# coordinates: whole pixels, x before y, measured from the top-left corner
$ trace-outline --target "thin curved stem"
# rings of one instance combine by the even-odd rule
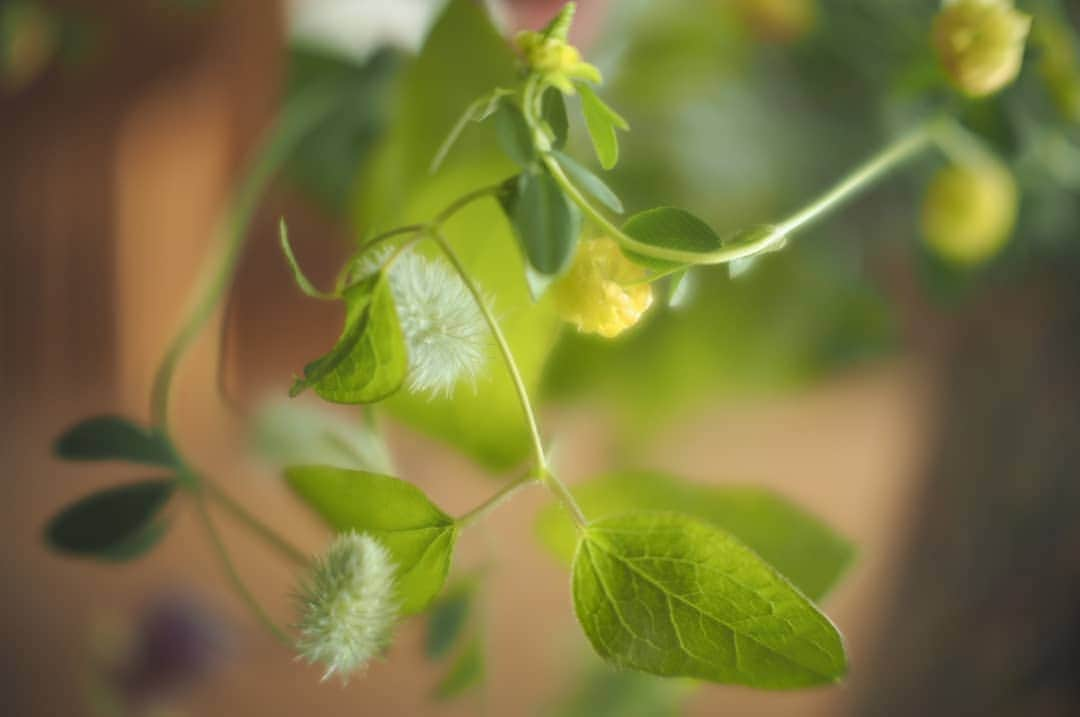
[[[272,528],[261,521],[253,514],[222,490],[215,482],[204,476],[201,481],[207,495],[230,513],[242,524],[276,550],[284,557],[298,566],[305,567],[309,565],[310,559],[306,553],[293,545]]]
[[[196,492],[195,497],[197,512],[225,572],[238,596],[251,611],[260,623],[277,639],[286,646],[292,646],[292,641],[286,632],[279,627],[257,601],[244,582],[231,558],[207,508],[205,496],[200,492]]]
[[[538,475],[568,509],[577,524],[581,527],[587,526],[587,520],[572,495],[560,479],[551,472],[548,466],[536,415],[529,398],[528,391],[504,334],[478,287],[472,279],[456,254],[442,235],[437,232],[432,232],[431,237],[437,244],[460,277],[476,303],[491,331],[510,375],[529,429]]]
[[[464,195],[453,202],[437,215],[432,222],[432,226],[436,228],[440,227],[456,213],[473,202],[484,197],[496,194],[500,189],[503,183],[499,183],[483,187],[472,191]]]
[[[647,244],[627,235],[595,208],[567,176],[554,157],[549,154],[542,155],[543,162],[556,182],[570,198],[596,225],[624,248],[648,257],[687,265],[720,264],[754,255],[775,247],[793,233],[832,210],[929,145],[934,138],[941,120],[934,120],[897,139],[842,179],[828,191],[788,218],[773,226],[773,231],[763,233],[754,240],[722,247],[710,252],[692,252]]]
[[[288,108],[272,131],[248,173],[225,218],[215,232],[218,248],[208,260],[201,283],[186,319],[168,347],[155,375],[151,397],[151,413],[154,424],[164,432],[168,433],[168,417],[171,384],[177,368],[184,355],[211,317],[232,279],[244,245],[247,231],[264,190],[280,165],[289,157],[293,149],[324,116],[331,106],[331,98],[321,91],[310,100],[303,100]]]
[[[496,508],[502,505],[523,488],[538,482],[537,476],[529,475],[507,485],[484,502],[461,516],[456,521],[460,529],[467,528]]]

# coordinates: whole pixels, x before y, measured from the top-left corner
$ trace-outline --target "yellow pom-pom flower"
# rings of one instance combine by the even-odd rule
[[[579,248],[571,269],[552,289],[557,310],[563,319],[575,325],[582,332],[595,333],[608,338],[613,338],[637,323],[653,301],[652,286],[642,281],[646,278],[646,271],[626,258],[612,239],[605,237],[586,241]]]
[[[933,22],[933,42],[941,62],[954,85],[963,92],[974,97],[989,95],[999,90],[1016,78],[1021,67],[1025,44],[1031,25],[1031,17],[1016,10],[1011,0],[947,0]]]
[[[991,162],[968,165],[953,165],[940,170],[929,185],[922,215],[922,226],[925,243],[937,254],[950,263],[967,266],[978,264],[992,257],[1007,243],[1015,224],[1018,206],[1018,190],[1014,178],[1005,166]]]

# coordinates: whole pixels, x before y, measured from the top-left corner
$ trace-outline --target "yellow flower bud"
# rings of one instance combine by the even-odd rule
[[[925,243],[936,253],[949,262],[960,265],[973,265],[986,260],[998,252],[1007,243],[1015,224],[1018,205],[1018,191],[1015,181],[1007,168],[995,163],[989,162],[966,166],[949,166],[939,171],[929,185],[922,214],[922,225]]]
[[[531,70],[541,75],[551,84],[568,94],[574,93],[572,80],[582,80],[598,84],[602,79],[598,69],[583,60],[579,50],[562,39],[533,31],[526,31],[519,34],[516,39],[517,46]]]
[[[1025,42],[1031,26],[1031,17],[1016,10],[1011,0],[947,0],[933,22],[933,42],[940,60],[954,85],[969,96],[982,96],[994,93],[1015,79],[1021,67]]]
[[[552,289],[557,310],[563,319],[576,325],[580,331],[598,334],[607,338],[614,337],[636,324],[653,301],[652,286],[647,283],[637,283],[646,278],[646,271],[626,258],[612,239],[605,237],[585,242],[580,246],[571,269]]]

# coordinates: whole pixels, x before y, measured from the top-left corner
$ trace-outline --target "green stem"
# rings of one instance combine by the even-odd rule
[[[435,217],[431,224],[433,228],[438,229],[456,213],[473,202],[484,197],[495,194],[501,189],[502,183],[498,183],[480,188],[469,192],[456,200],[449,205]]]
[[[218,248],[208,260],[201,283],[186,319],[170,344],[155,375],[151,398],[151,413],[154,424],[167,434],[170,392],[174,375],[182,358],[210,318],[232,280],[244,243],[247,231],[264,190],[280,165],[289,157],[293,149],[326,114],[333,99],[321,92],[316,96],[299,101],[285,110],[246,176],[224,220],[215,231]]]
[[[310,562],[309,556],[286,540],[276,531],[261,521],[245,508],[222,490],[215,482],[204,476],[201,481],[207,495],[214,500],[254,534],[261,538],[283,556],[300,567],[307,567]]]
[[[522,489],[537,482],[537,477],[530,475],[507,485],[481,504],[461,516],[456,521],[460,529],[467,528],[490,512],[504,503]]]
[[[935,120],[919,126],[914,130],[894,141],[839,181],[836,185],[787,219],[775,225],[778,233],[782,236],[787,236],[800,229],[841,204],[869,186],[878,179],[922,150],[932,141],[941,120]]]
[[[641,255],[681,264],[722,264],[763,252],[786,240],[788,236],[839,205],[924,148],[934,139],[937,124],[941,120],[935,120],[896,140],[841,180],[831,189],[785,220],[773,226],[773,230],[762,234],[753,240],[722,247],[710,252],[693,252],[656,246],[639,241],[627,235],[596,209],[572,182],[552,155],[544,154],[542,158],[551,175],[567,195],[596,225],[624,248]]]
[[[255,616],[271,634],[286,646],[292,646],[292,641],[286,633],[280,628],[276,624],[261,606],[247,587],[236,568],[210,515],[206,503],[205,496],[201,493],[196,493],[195,500],[198,514],[225,572],[237,594]]]
[[[530,432],[538,476],[553,492],[567,508],[580,527],[586,526],[588,521],[567,488],[549,469],[535,412],[532,406],[525,384],[508,343],[499,325],[482,294],[453,250],[443,236],[437,232],[432,232],[431,235],[462,280],[476,303],[490,329],[509,372]]]

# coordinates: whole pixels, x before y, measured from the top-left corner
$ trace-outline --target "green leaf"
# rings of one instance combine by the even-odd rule
[[[325,400],[337,403],[370,403],[384,399],[398,390],[406,377],[408,365],[407,351],[388,280],[384,272],[380,272],[346,289],[343,295],[347,308],[345,329],[337,344],[329,353],[305,367],[304,378],[296,380],[289,394],[295,396],[310,386]]]
[[[295,281],[303,293],[310,297],[320,299],[337,298],[333,295],[323,292],[313,285],[303,272],[295,256],[288,238],[288,231],[285,221],[281,218],[279,225],[280,244]]]
[[[552,132],[552,148],[556,150],[562,149],[566,144],[569,133],[569,121],[564,96],[558,89],[552,87],[547,89],[542,97],[541,108],[541,116]]]
[[[616,129],[629,130],[629,125],[622,117],[600,99],[589,85],[577,82],[576,86],[581,96],[583,112],[588,130],[598,159],[605,170],[610,170],[618,163],[619,150]]]
[[[516,183],[499,195],[500,201],[509,218],[524,252],[531,266],[540,274],[557,275],[566,269],[573,257],[582,228],[582,219],[580,211],[564,194],[553,178],[546,172],[525,172],[518,176]]]
[[[285,470],[286,480],[295,492],[337,531],[356,530],[379,539],[391,553],[397,566],[398,589],[404,614],[415,614],[424,610],[440,592],[447,576],[457,535],[456,523],[412,484],[390,476],[325,466],[296,466]]]
[[[528,168],[535,162],[536,154],[532,139],[532,133],[520,109],[511,101],[504,98],[500,104],[495,116],[497,138],[499,145],[509,158],[522,168]]]
[[[146,428],[120,416],[104,415],[87,419],[70,428],[58,438],[54,446],[54,453],[62,459],[77,461],[94,461],[115,460],[148,465],[155,465],[173,468],[179,467],[179,462],[169,441],[165,436],[150,428]]]
[[[657,247],[701,254],[710,253],[720,248],[724,242],[706,223],[685,210],[669,207],[659,207],[636,214],[629,218],[622,228],[627,235],[641,242]],[[655,269],[665,271],[682,266],[682,264],[651,258],[627,251],[627,255],[642,265]]]
[[[466,581],[451,589],[436,602],[429,611],[425,644],[425,654],[432,659],[441,658],[448,653],[464,630],[471,610],[473,597],[473,585]]]
[[[812,599],[820,600],[834,587],[853,562],[855,547],[816,518],[780,496],[756,487],[701,485],[663,474],[650,472],[629,472],[611,474],[574,486],[571,491],[586,514],[602,518],[642,510],[671,511],[695,517],[731,534],[752,549]],[[536,525],[541,541],[568,564],[576,547],[577,531],[572,521],[557,504],[551,504],[539,514]]]
[[[682,676],[765,689],[791,689],[838,682],[846,673],[846,657],[841,636],[831,622],[811,602],[752,551],[726,533],[696,519],[669,513],[636,513],[592,522],[582,535],[573,566],[573,598],[577,617],[598,655],[618,666],[664,676]]]
[[[434,690],[434,698],[442,700],[451,699],[480,684],[485,677],[486,669],[485,657],[482,644],[479,638],[474,638],[459,655],[450,669]]]
[[[91,494],[65,508],[48,523],[45,530],[46,541],[55,549],[76,555],[110,561],[125,561],[143,554],[163,536],[165,525],[157,517],[175,490],[175,481],[158,479],[124,485]]]
[[[556,151],[552,153],[571,180],[613,212],[621,214],[624,210],[621,200],[617,196],[603,180],[571,157],[561,152]]]
[[[481,5],[472,0],[450,0],[430,32],[421,52],[403,71],[397,93],[387,114],[395,119],[356,186],[357,192],[353,217],[358,236],[373,226],[388,227],[428,222],[462,194],[463,188],[494,184],[517,171],[497,145],[492,121],[464,134],[439,175],[432,176],[427,170],[442,138],[432,127],[450,127],[463,107],[495,86],[509,87],[516,82],[514,53]],[[526,263],[500,208],[492,202],[477,202],[454,216],[444,228],[470,275],[493,300],[503,329],[529,391],[537,391],[542,369],[561,325],[550,299],[534,303],[524,277]],[[494,472],[508,470],[529,456],[531,441],[511,379],[494,361],[477,379],[475,390],[465,386],[448,398],[433,400],[428,396],[399,390],[385,405],[396,418],[431,437],[445,441]]]

